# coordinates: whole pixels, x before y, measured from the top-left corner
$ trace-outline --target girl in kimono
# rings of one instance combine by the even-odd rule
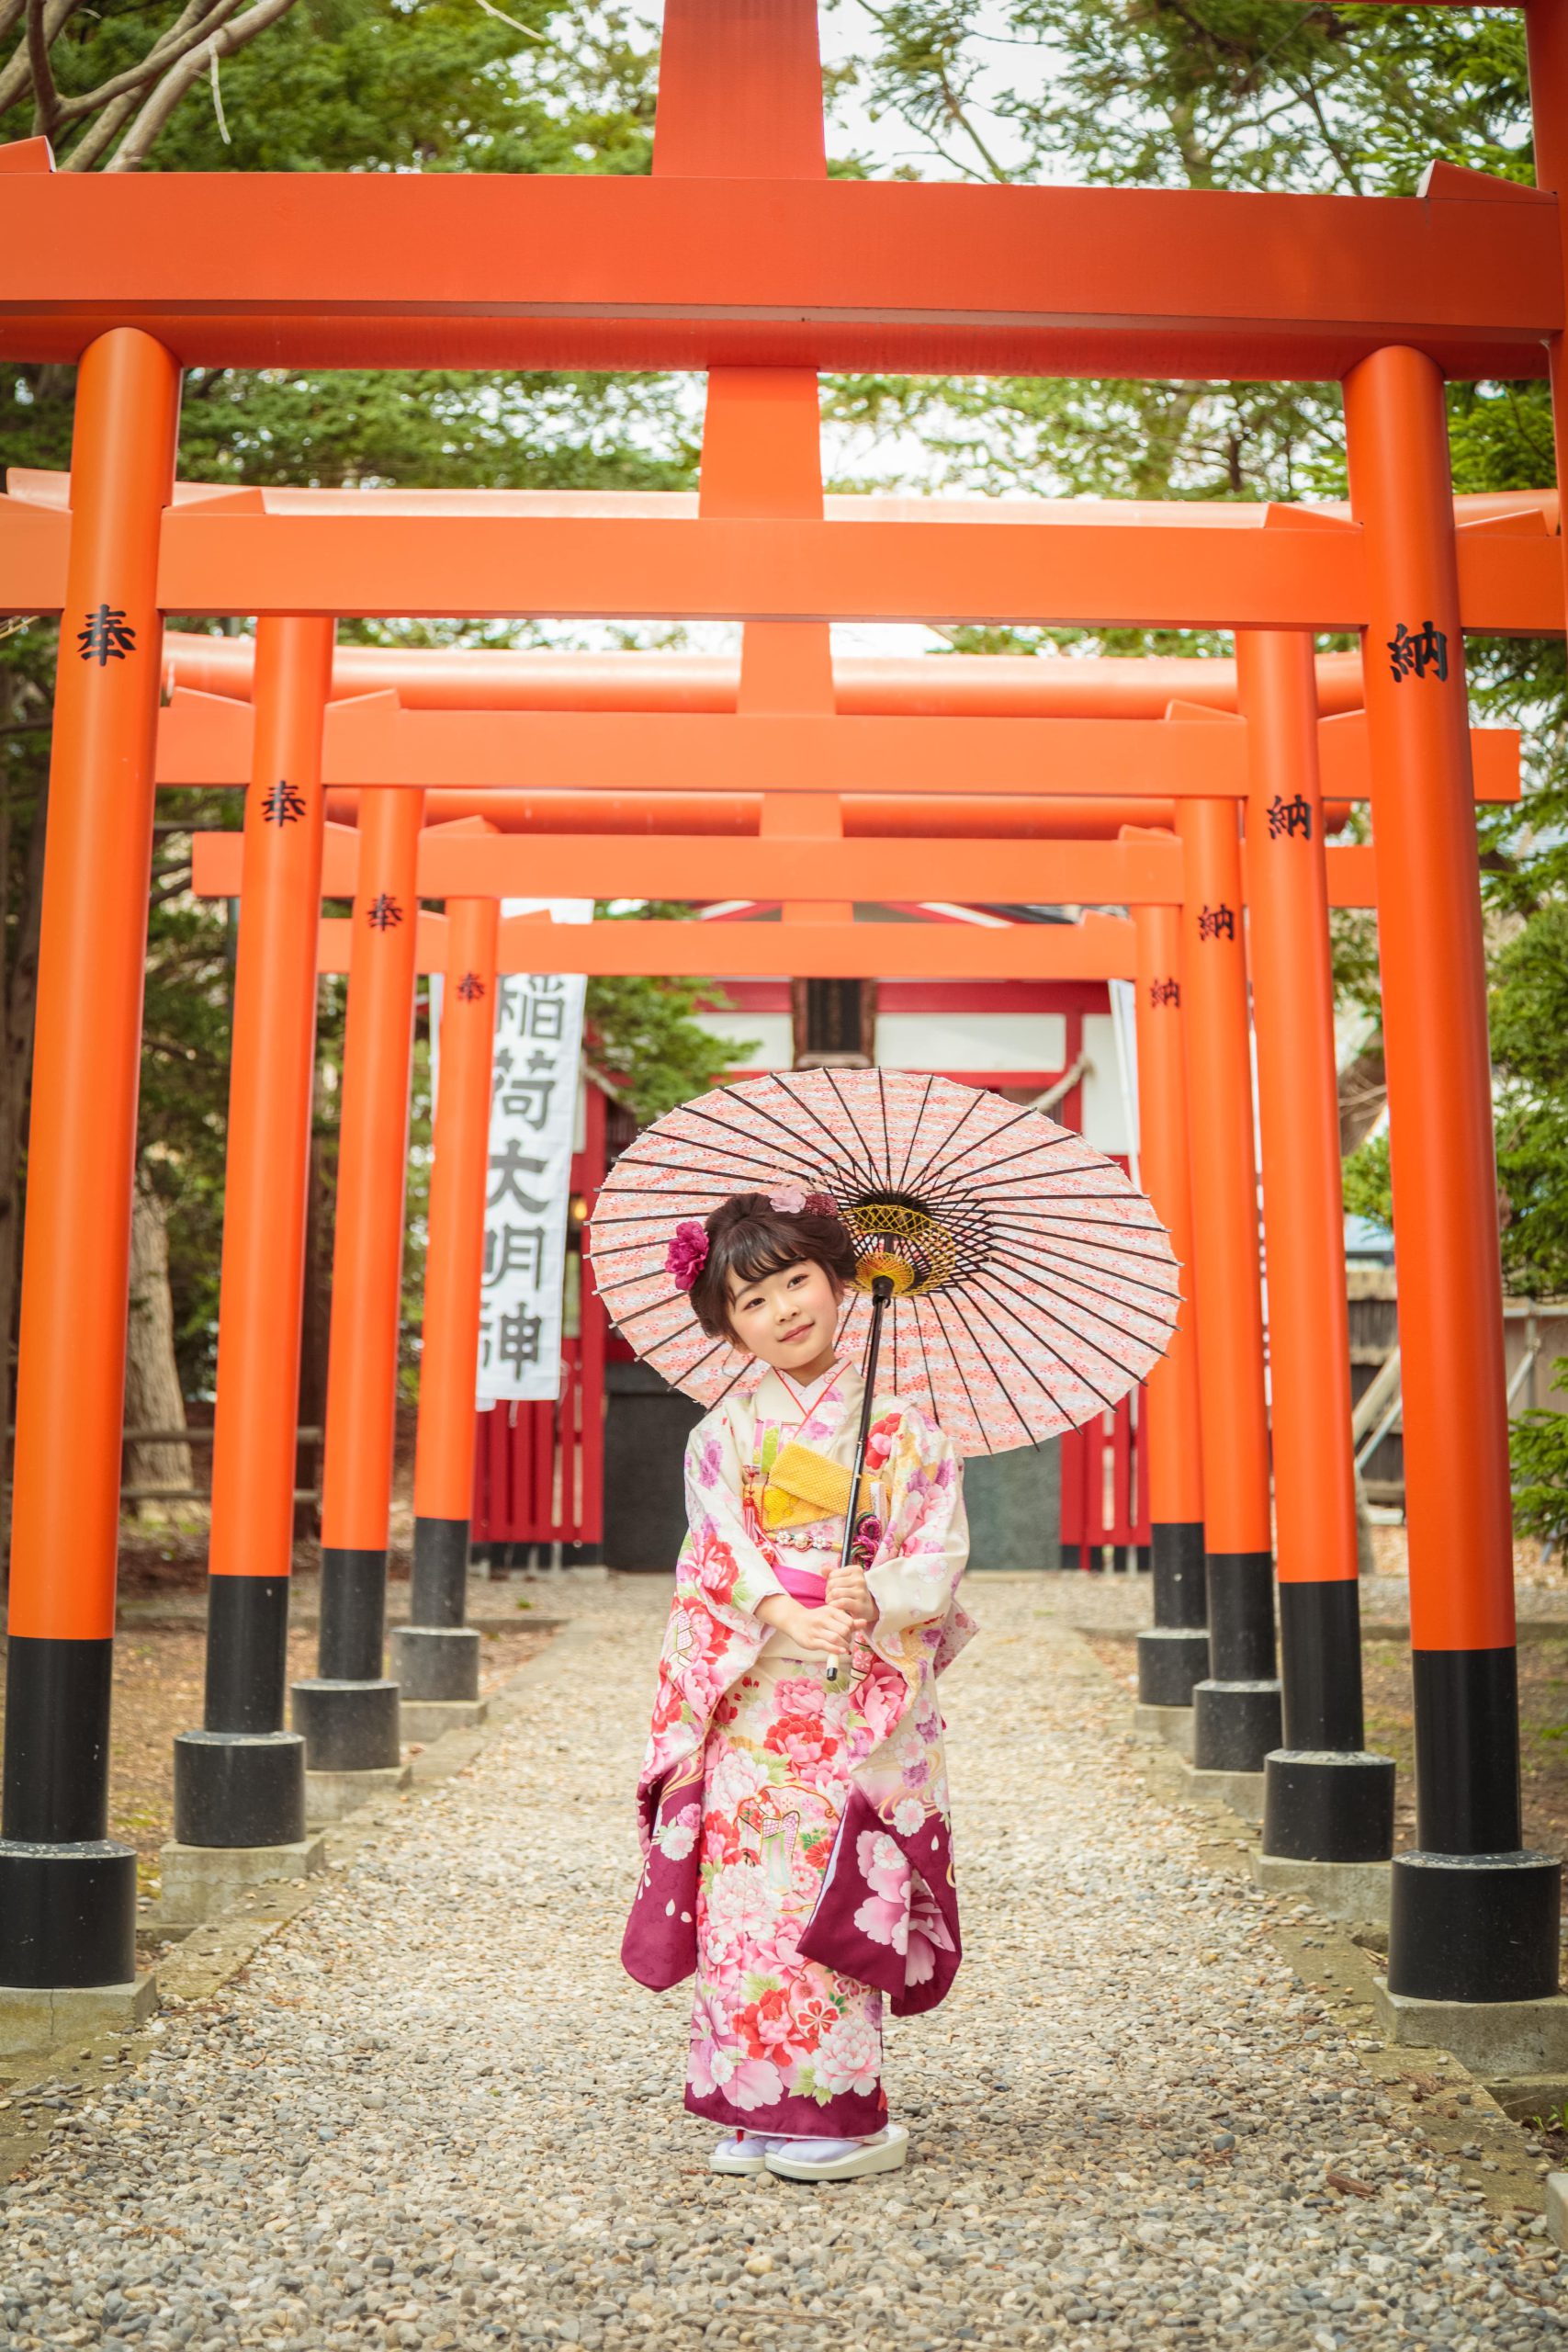
[[[922,1410],[890,1395],[874,1397],[853,1566],[839,1566],[863,1385],[835,1343],[856,1252],[829,1197],[790,1189],[733,1196],[705,1221],[679,1227],[666,1262],[705,1329],[766,1367],[746,1395],[736,1389],[693,1431],[685,1460],[688,1513],[638,1800],[645,1860],[622,1951],[633,1977],[659,1989],[696,1974],[685,2106],[726,2127],[710,2161],[715,2171],[830,2180],[897,2168],[907,2154],[907,2130],[889,2119],[881,2078],[883,2003],[900,2016],[935,2007],[951,1985],[961,1956],[936,1677],[974,1630],[954,1598],[968,1548],[955,1449]]]

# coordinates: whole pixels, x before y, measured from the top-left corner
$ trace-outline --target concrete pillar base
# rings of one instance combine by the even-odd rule
[[[1446,2049],[1478,2077],[1560,2074],[1568,2072],[1568,1996],[1560,1994],[1534,2000],[1485,2002],[1435,2001],[1389,1993],[1384,1977],[1374,1979],[1374,2018],[1377,2029],[1392,2045]]]
[[[1568,2173],[1557,2172],[1546,2176],[1545,2182],[1547,2231],[1551,2242],[1561,2249],[1568,2250]]]
[[[1270,1894],[1300,1895],[1326,1917],[1351,1924],[1386,1926],[1389,1918],[1391,1871],[1388,1862],[1336,1862],[1292,1860],[1254,1852],[1251,1866],[1255,1883]]]
[[[412,1784],[412,1768],[406,1762],[392,1767],[335,1771],[306,1771],[307,1822],[311,1829],[329,1826],[379,1798],[391,1795]]]
[[[198,1923],[227,1908],[240,1891],[255,1885],[304,1879],[326,1867],[325,1838],[318,1833],[289,1844],[241,1847],[208,1847],[169,1841],[160,1850],[162,1878],[159,1911],[168,1922]]]
[[[1264,1773],[1235,1770],[1204,1770],[1188,1767],[1184,1775],[1185,1793],[1192,1800],[1209,1799],[1220,1802],[1246,1821],[1260,1826],[1263,1816],[1265,1784]]]
[[[1200,1767],[1206,1770],[1258,1777],[1261,1783],[1267,1756],[1281,1746],[1281,1687],[1278,1679],[1226,1680],[1213,1679],[1197,1683],[1193,1688],[1194,1754]]]
[[[393,1627],[390,1638],[394,1678],[399,1682],[402,1713],[402,1737],[418,1736],[409,1731],[407,1711],[411,1702],[474,1702],[478,1700],[480,1634],[473,1628],[413,1624]]]
[[[1134,1707],[1134,1732],[1138,1736],[1169,1747],[1188,1761],[1191,1760],[1193,1743],[1193,1715],[1190,1706],[1167,1706],[1140,1703]]]
[[[1210,1645],[1206,1628],[1157,1626],[1139,1633],[1136,1639],[1139,1701],[1143,1704],[1190,1709],[1194,1686],[1209,1678],[1211,1669]]]
[[[44,2052],[63,2043],[89,2040],[105,2033],[130,2034],[151,2018],[159,2005],[155,1974],[148,1970],[125,1984],[91,1987],[22,1987],[0,1985],[0,2057]]]
[[[488,1700],[412,1700],[405,1697],[400,1702],[400,1720],[403,1740],[429,1746],[449,1730],[470,1728],[483,1723],[488,1717]]]

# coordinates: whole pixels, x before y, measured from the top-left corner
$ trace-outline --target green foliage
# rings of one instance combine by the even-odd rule
[[[1352,1007],[1377,1019],[1382,1012],[1376,914],[1356,910],[1330,910],[1330,934],[1333,982],[1336,1002],[1343,1007]]]
[[[1522,1413],[1510,1426],[1510,1444],[1516,1530],[1539,1535],[1545,1542],[1560,1548],[1568,1543],[1568,1412],[1540,1408]],[[1568,1387],[1568,1359],[1559,1358],[1553,1364],[1554,1385]]]
[[[1524,180],[1530,173],[1523,26],[1517,14],[1234,0],[1011,0],[983,9],[976,0],[866,0],[852,12],[872,33],[848,80],[874,115],[901,117],[939,176],[1408,195],[1433,157]],[[1308,499],[1346,495],[1338,388],[1312,385],[850,379],[829,388],[828,408],[856,450],[887,460],[876,472],[911,488],[1055,496]],[[1463,490],[1536,485],[1552,479],[1550,407],[1544,384],[1453,387],[1454,473]],[[1092,640],[1109,650],[1224,650],[1224,639],[1048,631],[1015,634],[1011,650]],[[1516,670],[1533,659],[1527,647],[1507,657]]]
[[[742,1063],[758,1041],[730,1042],[704,1030],[694,1016],[701,1010],[726,1011],[727,1000],[712,981],[656,979],[641,977],[596,977],[588,981],[585,1008],[588,1057],[643,1125],[719,1082],[728,1068]],[[685,916],[691,910],[683,904],[649,901],[628,910],[605,901],[596,905],[596,919],[635,921]]]
[[[853,76],[858,96],[904,121],[944,175],[1408,196],[1433,158],[1524,181],[1532,173],[1523,26],[1519,12],[1296,4],[1293,0],[865,0],[873,36]],[[850,380],[835,388],[831,404],[866,477],[871,458],[918,447],[935,465],[919,486],[1054,496],[1321,498],[1346,495],[1338,390],[1323,386]],[[1518,806],[1481,812],[1479,833],[1494,959],[1492,1000],[1503,1257],[1511,1284],[1533,1292],[1568,1289],[1568,683],[1562,640],[1488,640],[1466,648],[1476,719],[1523,729],[1528,784]],[[1555,478],[1549,388],[1534,382],[1456,384],[1448,392],[1454,478],[1461,492],[1545,486]],[[1041,650],[1094,641],[1110,650],[1227,650],[1224,639],[1055,631],[952,632],[965,650]],[[1337,1001],[1377,1021],[1381,1009],[1375,922],[1346,913],[1333,920]],[[1364,1142],[1345,1165],[1346,1207],[1387,1226],[1392,1215],[1387,1139]],[[1375,1027],[1351,1090],[1374,1106],[1382,1071]]]
[[[150,145],[145,168],[189,171],[460,171],[644,173],[649,165],[654,106],[652,32],[626,8],[578,0],[508,0],[503,17],[466,0],[295,0],[281,18],[219,67],[221,120],[204,69]],[[268,484],[673,489],[694,479],[694,405],[674,379],[507,372],[202,369],[186,375],[179,466],[185,479]],[[141,1135],[160,1190],[175,1208],[169,1229],[180,1368],[187,1395],[210,1389],[221,1220],[232,967],[225,912],[188,898],[189,836],[160,834],[150,931]],[[29,904],[29,852],[46,783],[54,628],[41,624],[0,641],[0,859],[6,885],[7,969],[14,966]],[[102,164],[114,145],[91,146],[113,110],[71,106],[136,67],[178,17],[178,0],[107,0],[69,18],[51,52],[62,118],[47,126],[65,168]],[[687,1018],[695,991],[635,980],[606,984],[595,1013],[601,1051],[639,1104],[710,1082],[714,1046]],[[69,464],[73,379],[67,368],[0,368],[0,443],[7,465],[62,469]],[[429,1141],[425,1045],[416,1046],[407,1222],[405,1317],[418,1325]],[[331,1185],[341,1089],[343,984],[328,981],[321,989],[317,1121]],[[163,822],[239,823],[238,798],[171,795],[159,802]],[[505,642],[519,632],[360,626],[344,635]],[[0,114],[0,139],[27,136],[36,122],[32,93]],[[265,234],[266,197],[258,188],[257,235]]]
[[[1495,1066],[1498,1074],[1497,1152],[1503,1222],[1502,1243],[1505,1267],[1512,1285],[1527,1294],[1551,1296],[1568,1291],[1568,901],[1546,899],[1496,956],[1491,1011]]]
[[[1367,1138],[1346,1160],[1343,1167],[1344,1205],[1347,1215],[1359,1216],[1387,1229],[1393,1224],[1393,1200],[1388,1138],[1386,1133]]]
[[[504,15],[457,0],[286,0],[286,11],[248,46],[220,62],[217,100],[203,71],[146,152],[152,169],[265,172],[377,170],[637,173],[649,168],[653,112],[649,33],[626,7],[585,6],[585,0],[510,0]],[[178,0],[103,0],[96,8],[74,12],[53,44],[51,60],[65,118],[50,128],[63,169],[90,167],[115,158],[118,147],[96,148],[109,109],[77,106],[137,67],[180,17]],[[26,136],[39,116],[30,92],[0,119],[0,137]]]
[[[231,1022],[232,937],[224,913],[184,896],[185,872],[177,870],[173,886],[181,894],[155,907],[150,933],[145,987],[140,1114],[144,1156],[157,1191],[178,1210],[168,1227],[177,1354],[186,1395],[210,1392],[213,1378],[225,1168],[228,1076]]]
[[[1510,176],[1528,176],[1528,106],[1523,28],[1518,16],[1258,0],[1018,0],[984,9],[967,0],[889,0],[863,8],[876,30],[857,85],[874,107],[899,113],[953,175],[1235,188],[1341,187],[1355,193],[1409,193],[1434,153]]]

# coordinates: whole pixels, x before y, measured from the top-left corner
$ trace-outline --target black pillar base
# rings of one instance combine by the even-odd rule
[[[1382,1862],[1392,1855],[1395,1772],[1393,1760],[1363,1752],[1279,1750],[1266,1758],[1262,1853],[1278,1859],[1329,1862]]]
[[[175,1838],[178,1843],[212,1848],[252,1848],[297,1844],[305,1838],[305,1745],[299,1734],[278,1731],[253,1735],[197,1730],[176,1736],[174,1744]]]
[[[1210,1677],[1210,1643],[1205,1628],[1161,1627],[1137,1634],[1138,1702],[1148,1706],[1191,1707],[1193,1687]]]
[[[1278,1587],[1280,1655],[1286,1745],[1292,1752],[1337,1751],[1360,1754],[1364,1743],[1359,1587],[1354,1578],[1314,1581],[1281,1580]]]
[[[1063,1571],[1077,1572],[1081,1568],[1082,1548],[1078,1544],[1060,1544],[1060,1566]]]
[[[98,1850],[106,1837],[113,1643],[109,1637],[87,1640],[12,1634],[7,1650],[3,1808],[0,1837],[18,1844]],[[110,1980],[59,1978],[61,1984]]]
[[[130,1849],[107,1838],[74,1844],[39,1844],[8,1838],[0,1842],[0,1986],[79,1988],[130,1984],[136,1976],[136,1853]]]
[[[306,1770],[320,1771],[371,1770],[398,1767],[400,1762],[398,1683],[389,1680],[321,1679],[296,1682],[291,1690],[294,1729],[304,1736]]]
[[[387,1581],[387,1548],[355,1548],[322,1546],[318,1669],[322,1679],[371,1683],[382,1677]]]
[[[1416,1743],[1416,1845],[1419,1851],[1438,1856],[1516,1855],[1522,1848],[1517,1653],[1513,1646],[1482,1650],[1412,1650]]]
[[[1207,1597],[1204,1523],[1155,1521],[1151,1528],[1154,1619],[1157,1629],[1204,1629],[1207,1624]]]
[[[392,1639],[399,1685],[403,1700],[412,1702],[472,1702],[479,1698],[479,1634],[473,1629],[420,1624],[394,1627]]]
[[[271,1735],[282,1726],[286,1689],[289,1577],[222,1575],[209,1578],[208,1629],[204,1723],[209,1731]]]
[[[417,1627],[458,1628],[464,1624],[470,1524],[468,1519],[455,1520],[415,1517],[409,1620]]]
[[[1213,1679],[1199,1682],[1193,1690],[1194,1724],[1193,1766],[1198,1770],[1262,1773],[1268,1755],[1280,1747],[1281,1733],[1280,1685],[1275,1680],[1224,1681]]]
[[[1561,1864],[1551,1857],[1524,1850],[1494,1854],[1462,1855],[1421,1851],[1399,1855],[1393,1860],[1388,1982],[1391,1994],[1435,2001],[1491,2003],[1547,1998],[1559,1993]]]
[[[1223,1553],[1210,1550],[1206,1556],[1207,1614],[1215,1680],[1228,1684],[1272,1680],[1276,1671],[1273,1560],[1269,1552]]]

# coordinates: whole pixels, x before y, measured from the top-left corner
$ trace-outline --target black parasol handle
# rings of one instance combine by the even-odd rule
[[[859,1498],[866,1455],[881,1340],[883,1315],[894,1294],[891,1277],[880,1273],[873,1278],[871,1320],[864,1380],[864,1391],[850,1488],[850,1494],[840,1567],[848,1566],[852,1558],[860,1514]],[[840,1667],[838,1657],[829,1657],[825,1678],[829,1690],[836,1686]]]

